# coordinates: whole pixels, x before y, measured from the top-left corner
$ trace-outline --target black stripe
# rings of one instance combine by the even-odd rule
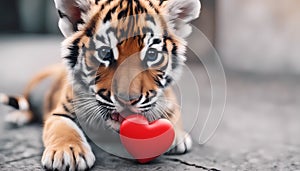
[[[157,78],[158,77],[161,79],[163,79],[163,74],[157,74]],[[162,72],[160,70],[157,72]]]
[[[156,38],[154,39],[153,40],[152,44],[149,45],[150,47],[155,44],[160,44],[161,42],[161,40]]]
[[[113,103],[111,99],[110,98],[111,93],[109,91],[106,96],[105,94],[104,96],[104,93],[108,90],[104,89],[101,89],[96,93],[105,100],[111,103]]]
[[[150,102],[149,95],[150,95],[148,91],[146,94],[145,101],[141,104],[145,104]]]
[[[114,14],[115,13],[118,6],[117,4],[116,6],[111,9],[111,13]]]
[[[62,18],[66,17],[68,16],[59,10],[58,11],[59,17]]]
[[[124,10],[120,11],[117,17],[118,17],[118,21],[119,20],[127,16],[128,10],[126,7]]]
[[[166,84],[164,86],[166,87],[170,85],[173,81],[173,80],[170,76],[166,76],[165,80],[166,78]]]
[[[136,5],[136,9],[135,10],[137,15],[139,12],[143,13],[147,13],[147,10],[140,4],[139,0],[135,0]]]
[[[105,23],[110,20],[112,19],[112,14],[114,14],[115,13],[117,8],[119,5],[117,5],[115,6],[109,10],[106,14],[105,18],[103,19],[103,23]]]
[[[146,100],[141,104],[146,104],[150,102],[156,95],[156,93],[153,94],[155,95],[149,96],[151,95],[147,92]],[[154,105],[155,103],[154,104],[150,104],[146,106],[142,107],[145,108],[150,107]],[[150,90],[150,92],[154,91],[157,92],[155,90]]]
[[[168,52],[167,47],[167,46],[166,40],[168,39],[164,39],[163,42],[164,42],[163,45],[162,51],[164,52]]]
[[[162,5],[164,1],[167,1],[165,0],[160,0],[159,6],[161,6]]]
[[[70,116],[66,114],[57,114],[55,113],[51,115],[56,116],[58,116],[67,118],[73,121],[76,119],[74,118],[73,118]]]
[[[94,28],[93,27],[95,26],[92,26],[88,28],[85,30],[85,33],[87,37],[92,37],[93,36],[93,32]]]
[[[156,82],[157,86],[161,87],[159,88],[164,88],[164,84],[163,86],[158,78],[155,78],[154,81]]]
[[[66,111],[64,112],[71,113],[67,106],[63,103],[62,106],[63,104],[63,108],[64,110]]]
[[[177,51],[177,45],[173,42],[172,57],[172,69],[176,69],[174,68],[178,67],[179,63],[178,65]]]
[[[111,11],[108,11],[108,12],[104,18],[103,21],[103,23],[107,23],[106,22],[111,20],[112,16],[111,15]]]
[[[8,105],[14,107],[15,109],[19,109],[19,104],[17,99],[13,97],[9,97]]]
[[[94,17],[93,17],[89,25],[89,26],[85,31],[85,32],[88,37],[92,37],[95,31],[96,23],[97,25],[98,17],[96,16]]]
[[[70,52],[69,56],[64,57],[69,60],[69,65],[70,63],[71,68],[74,68],[75,64],[76,66],[78,55],[79,57],[79,48],[78,43],[80,42],[80,38],[79,38],[75,40],[72,45],[68,48],[70,51]]]
[[[101,7],[100,11],[104,10],[105,6],[105,5],[104,3]]]
[[[157,95],[157,91],[155,90],[150,90],[149,89],[150,93],[154,94],[149,98],[152,98],[156,96]]]
[[[80,24],[84,24],[84,21],[81,19],[79,19],[73,26],[73,30],[76,31],[80,30],[78,28],[79,23]]]
[[[156,9],[153,3],[149,0],[148,0],[149,4],[149,6],[153,8],[158,15],[159,12],[157,8]]]
[[[132,16],[133,14],[133,4],[132,0],[128,0],[128,7],[127,7],[129,10],[129,16]]]
[[[131,106],[135,105],[142,99],[143,95],[140,95],[140,96],[137,100],[130,104],[133,105]],[[148,92],[147,91],[147,93],[148,93]]]
[[[105,103],[101,102],[97,100],[98,104],[102,106],[107,106],[112,108],[116,107],[115,106]]]
[[[137,7],[134,8],[135,14],[139,14],[139,8]]]

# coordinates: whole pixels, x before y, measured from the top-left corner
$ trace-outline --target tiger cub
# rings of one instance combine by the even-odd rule
[[[54,0],[59,16],[59,28],[66,39],[63,41],[61,55],[64,64],[50,67],[38,74],[30,83],[22,97],[14,97],[1,94],[0,98],[1,102],[20,109],[6,116],[6,121],[22,125],[34,120],[33,114],[30,110],[29,94],[40,81],[50,76],[54,77],[55,81],[47,93],[44,104],[44,118],[43,141],[45,149],[41,161],[45,168],[51,170],[84,170],[92,167],[95,161],[95,157],[83,131],[76,120],[80,119],[91,126],[97,125],[101,119],[113,130],[118,131],[123,118],[122,114],[137,113],[145,116],[150,122],[162,118],[167,118],[173,123],[176,136],[173,147],[168,154],[184,154],[192,148],[192,141],[189,135],[182,128],[180,109],[171,85],[179,78],[185,59],[186,43],[184,39],[193,31],[189,23],[199,16],[201,6],[199,0],[68,0]]]

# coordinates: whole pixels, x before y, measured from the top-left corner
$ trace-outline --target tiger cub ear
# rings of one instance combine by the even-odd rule
[[[176,31],[174,33],[183,38],[185,38],[191,34],[192,30],[191,26],[189,24],[191,21],[199,17],[201,6],[200,0],[171,0],[167,1],[165,6],[164,9],[167,20],[172,28]]]
[[[82,25],[84,25],[86,15],[90,8],[90,4],[89,0],[54,0],[56,8],[57,8],[60,19],[59,20],[58,25],[62,33],[65,37],[67,37],[71,35],[75,32],[79,30]]]

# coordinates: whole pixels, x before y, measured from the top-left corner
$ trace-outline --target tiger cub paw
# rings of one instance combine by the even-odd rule
[[[168,152],[165,153],[168,155],[173,155],[184,154],[190,151],[192,147],[192,139],[190,135],[187,133],[184,132],[177,134],[174,141],[173,144]]]
[[[32,113],[28,111],[21,111],[15,110],[17,111],[14,111],[10,113],[8,113],[5,117],[5,122],[15,125],[20,126],[22,126],[30,122],[31,120],[32,122],[33,117]]]
[[[77,144],[66,144],[62,146],[50,146],[45,148],[41,161],[43,166],[46,170],[73,171],[78,170],[78,171],[90,169],[93,165],[95,161],[95,157],[93,153],[89,144],[82,142],[83,143],[79,145]]]

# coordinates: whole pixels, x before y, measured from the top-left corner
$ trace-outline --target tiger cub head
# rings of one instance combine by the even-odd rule
[[[93,118],[91,122],[96,122],[101,119],[105,121],[116,130],[122,118],[119,114],[132,113],[138,113],[147,117],[149,121],[164,117],[167,117],[167,113],[171,105],[166,101],[164,92],[177,80],[180,75],[181,68],[185,60],[186,43],[184,39],[190,34],[192,29],[189,23],[199,16],[201,6],[199,0],[86,0],[55,0],[56,7],[60,18],[59,23],[59,27],[61,31],[66,38],[62,45],[62,56],[67,66],[69,74],[69,79],[73,83],[75,92],[78,109],[84,113],[84,117],[89,118]]]

